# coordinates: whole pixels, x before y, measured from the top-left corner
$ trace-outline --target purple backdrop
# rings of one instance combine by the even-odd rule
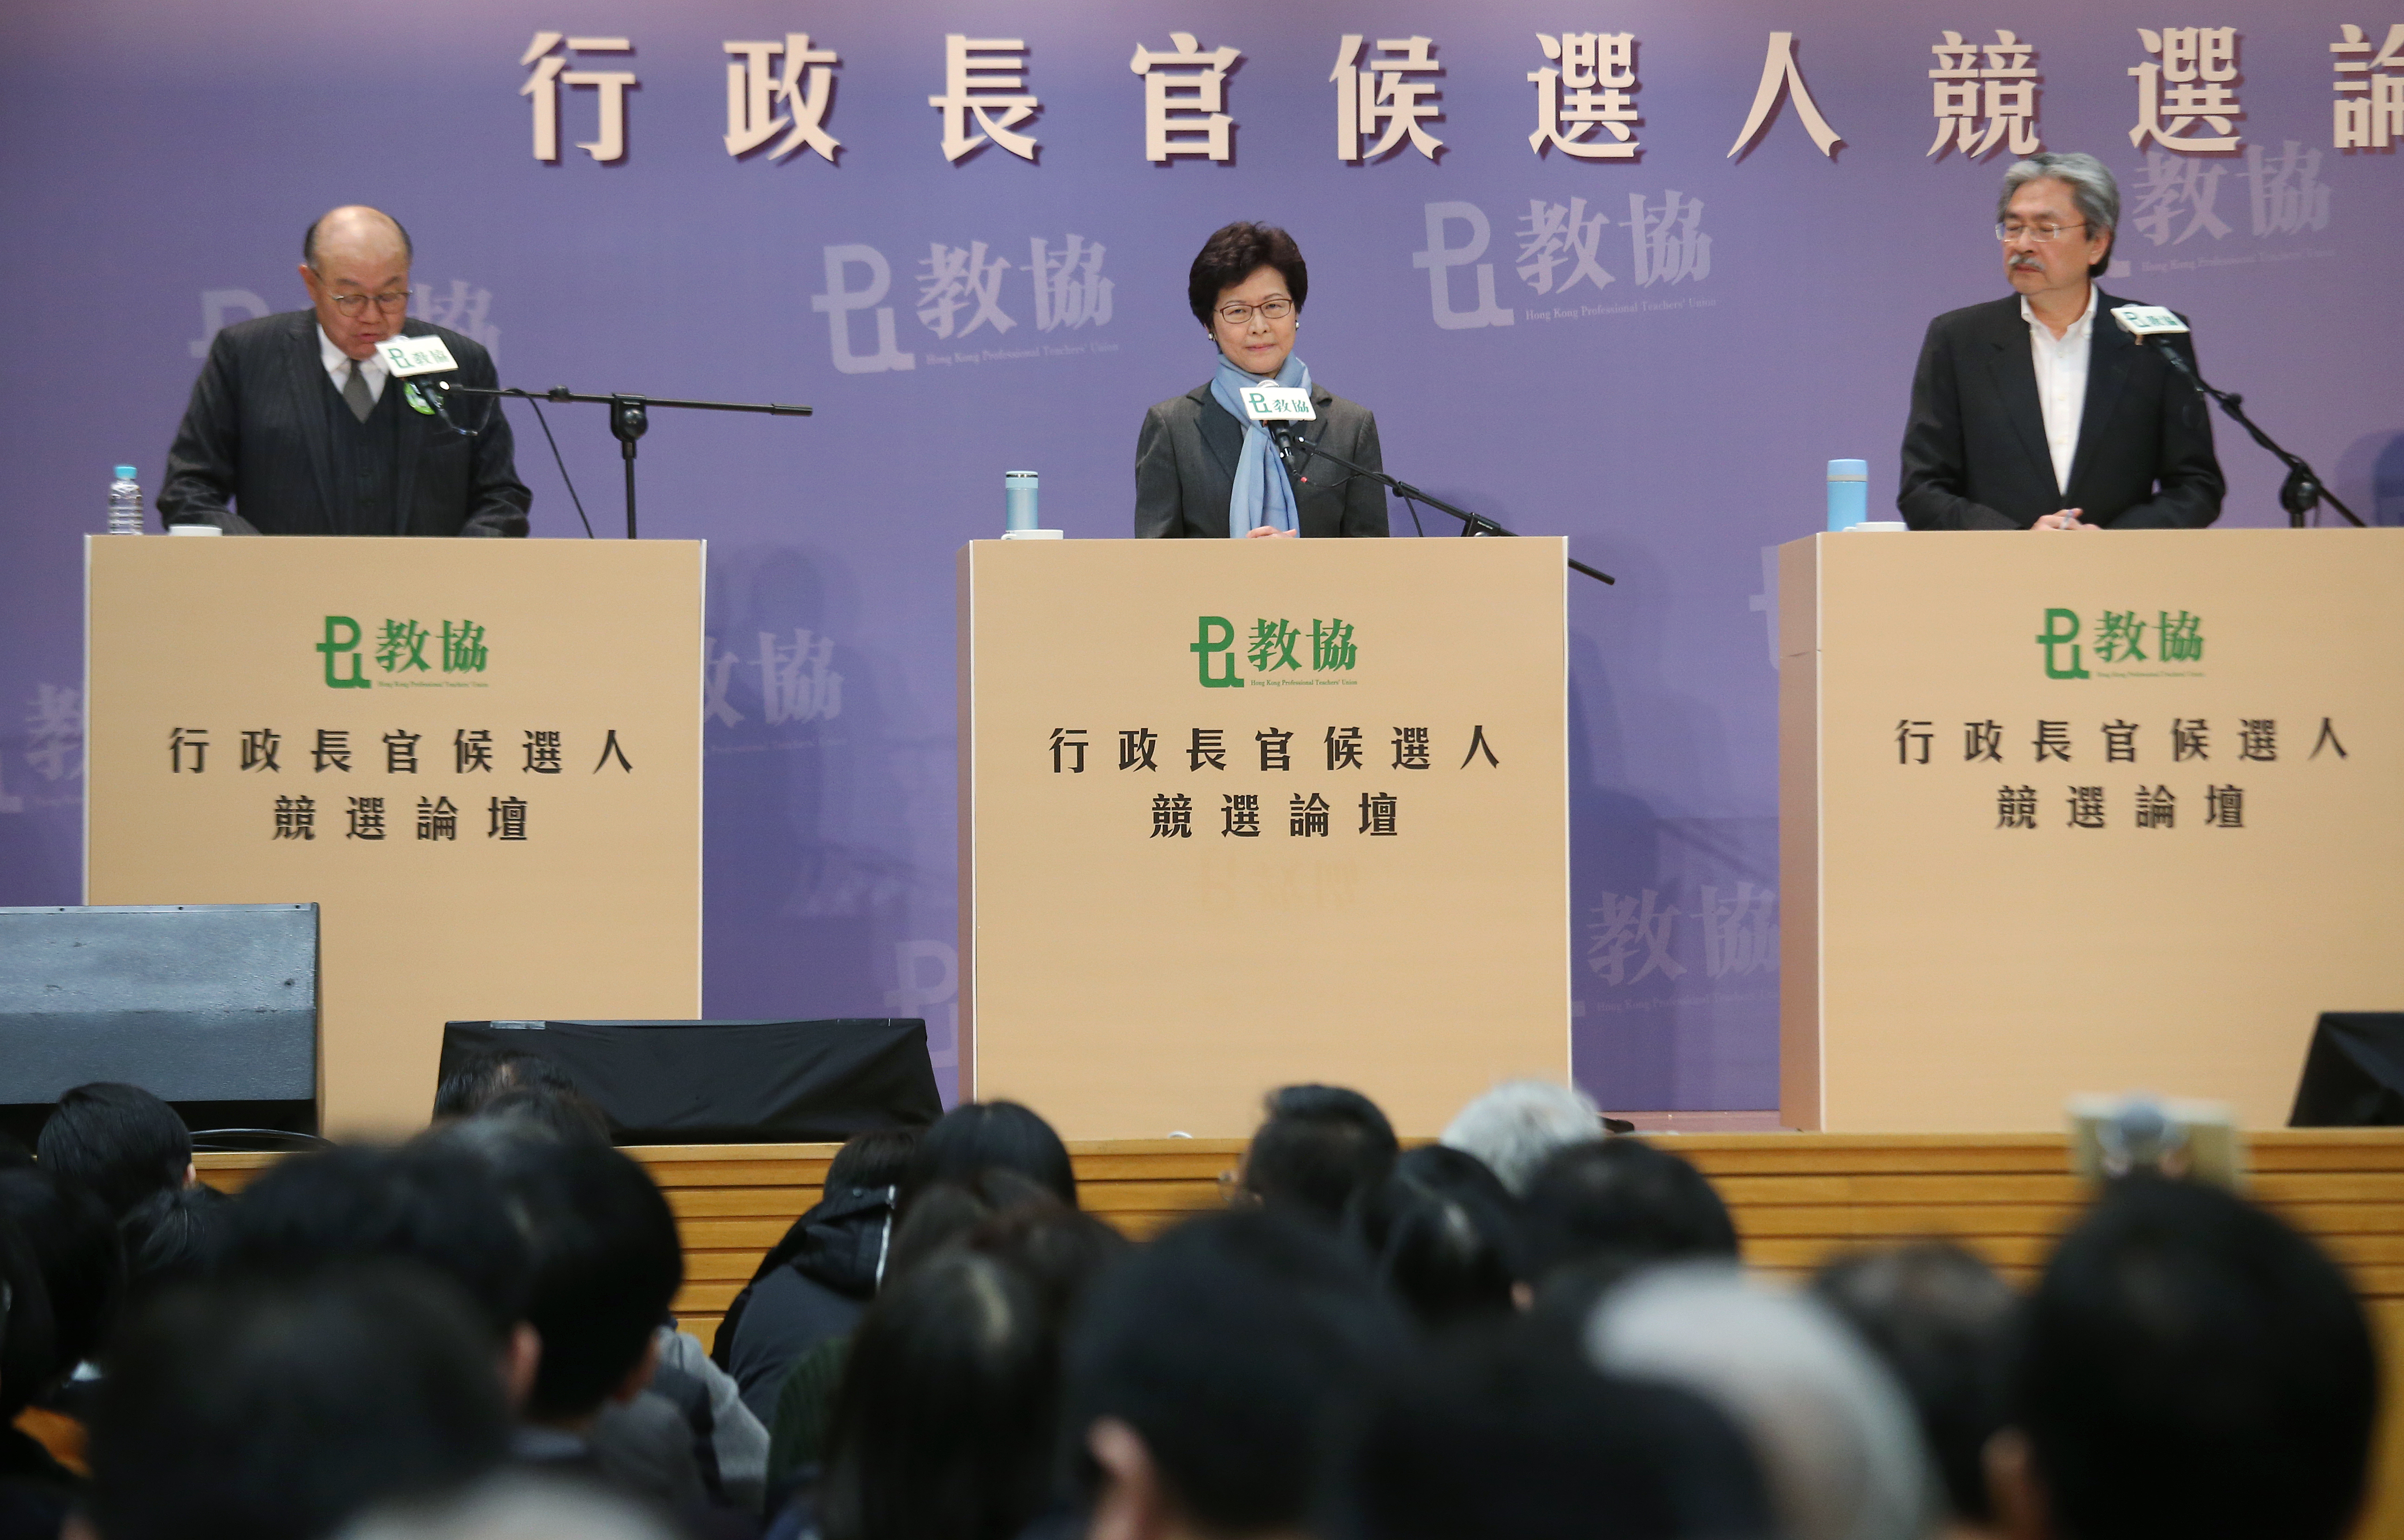
[[[2375,144],[2398,8],[2229,0],[2217,8],[2120,10],[2047,0],[1940,17],[1903,3],[1704,7],[1637,0],[1607,14],[1518,4],[777,7],[597,1],[17,7],[0,21],[0,287],[9,298],[0,448],[0,903],[75,902],[79,893],[79,536],[102,527],[108,468],[130,459],[155,491],[165,449],[212,328],[304,301],[293,268],[301,227],[323,208],[369,201],[403,217],[416,238],[419,313],[484,338],[521,385],[812,402],[810,422],[663,413],[643,447],[647,534],[710,540],[706,1009],[714,1015],[928,1014],[946,1046],[955,979],[953,551],[999,529],[1004,468],[1039,470],[1045,522],[1079,539],[1126,535],[1142,408],[1206,377],[1211,354],[1183,307],[1182,280],[1201,238],[1237,217],[1291,227],[1317,279],[1298,352],[1336,390],[1380,413],[1390,469],[1572,551],[1622,582],[1579,584],[1570,602],[1578,1075],[1615,1108],[1757,1108],[1775,1104],[1775,671],[1768,551],[1818,524],[1824,461],[1862,455],[1875,510],[1891,508],[1908,375],[1927,319],[2005,290],[1988,229],[1998,176],[2027,123],[1982,158],[1935,155],[1940,66],[1978,72],[1965,83],[1982,137],[2035,75],[2034,130],[2048,147],[2098,152],[2123,177],[2120,292],[2192,314],[2216,383],[2246,392],[2351,502],[2404,522],[2404,411],[2394,388],[2404,174]],[[1137,49],[1173,51],[1172,28],[1242,53],[1225,82],[1230,159],[1148,161]],[[1532,151],[1542,72],[1588,56],[1563,23],[1624,29],[1603,76],[1640,117],[1625,159]],[[954,163],[942,149],[947,33],[1024,41],[1023,91],[974,77],[983,98],[1027,94],[1034,160],[987,143]],[[804,123],[841,142],[834,163],[781,133],[730,154],[729,41],[832,51],[830,84],[800,77]],[[1382,72],[1373,102],[1441,106],[1371,161],[1340,161],[1332,82],[1348,29]],[[589,407],[552,409],[552,426],[599,531],[619,527],[616,446]],[[2234,151],[2131,147],[2148,63],[2160,97],[2239,111],[2173,136],[2237,137]],[[1790,90],[1744,153],[1730,155],[1784,28],[1801,81],[1840,137],[1824,153]],[[2223,432],[2225,525],[2277,523],[2275,466]],[[539,432],[516,406],[520,464],[541,538],[581,534]],[[627,71],[625,151],[604,164],[591,144],[611,87],[551,81]],[[2373,147],[2339,149],[2334,104],[2364,103]],[[790,116],[776,55],[756,52],[770,116]],[[559,111],[559,160],[533,155],[537,112]],[[1968,43],[2034,49],[1935,54],[1950,25]]]

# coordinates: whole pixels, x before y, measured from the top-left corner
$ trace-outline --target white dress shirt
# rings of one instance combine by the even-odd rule
[[[2079,436],[2090,368],[2091,329],[2096,307],[2096,290],[2090,283],[2088,303],[2078,317],[2058,340],[2048,326],[2035,316],[2025,296],[2020,301],[2020,312],[2030,329],[2033,361],[2040,406],[2058,490],[2065,497]]]
[[[321,347],[321,360],[339,394],[342,390],[354,361],[332,343],[320,323],[317,328]],[[356,361],[358,372],[365,383],[371,400],[379,401],[387,378],[387,370],[381,354],[371,354],[369,358]]]

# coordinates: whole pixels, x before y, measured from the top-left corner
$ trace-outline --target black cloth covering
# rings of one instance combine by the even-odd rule
[[[2290,1127],[2384,1127],[2404,1125],[2404,1013],[2333,1012],[2319,1015],[2290,1117]]]

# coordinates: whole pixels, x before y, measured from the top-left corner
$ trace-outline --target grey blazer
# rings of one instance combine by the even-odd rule
[[[367,528],[334,494],[331,452],[325,427],[329,403],[341,399],[322,365],[314,313],[304,309],[245,321],[217,333],[169,455],[157,506],[163,524],[213,524],[231,534],[520,537],[526,534],[531,494],[514,474],[511,432],[496,399],[460,398],[449,409],[454,421],[475,433],[468,439],[397,402],[398,441],[394,526]],[[483,347],[458,333],[412,318],[401,329],[406,336],[440,336],[458,361],[461,384],[488,387],[496,384],[496,369]]]
[[[1233,478],[1240,455],[1244,427],[1215,399],[1209,384],[1149,409],[1139,434],[1136,461],[1137,499],[1133,529],[1138,538],[1228,538]],[[1300,534],[1306,538],[1385,537],[1389,534],[1384,487],[1329,460],[1314,457],[1295,469]],[[1377,422],[1369,411],[1314,384],[1310,392],[1317,419],[1300,426],[1300,437],[1358,465],[1383,470]]]

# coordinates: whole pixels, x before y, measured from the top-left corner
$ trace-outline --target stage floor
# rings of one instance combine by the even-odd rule
[[[1985,1256],[2020,1285],[2033,1279],[2054,1238],[2074,1220],[2084,1199],[2062,1135],[1839,1135],[1792,1133],[1695,1133],[1656,1137],[1710,1175],[1731,1209],[1748,1263],[1773,1275],[1796,1277],[1845,1249],[1925,1237],[1950,1237]],[[2390,1365],[2404,1347],[2404,1129],[2266,1130],[2246,1135],[2250,1194],[2322,1243],[2349,1271],[2373,1316]],[[635,1147],[675,1207],[687,1249],[687,1283],[676,1305],[682,1326],[710,1342],[726,1306],[790,1223],[817,1199],[834,1144]],[[1222,1205],[1221,1179],[1239,1163],[1242,1141],[1141,1140],[1071,1143],[1083,1205],[1134,1237],[1147,1236],[1184,1215]],[[2394,1388],[2381,1441],[2381,1491],[2361,1534],[2404,1533],[2404,1425]],[[203,1155],[197,1163],[211,1184],[235,1190],[275,1156]]]

